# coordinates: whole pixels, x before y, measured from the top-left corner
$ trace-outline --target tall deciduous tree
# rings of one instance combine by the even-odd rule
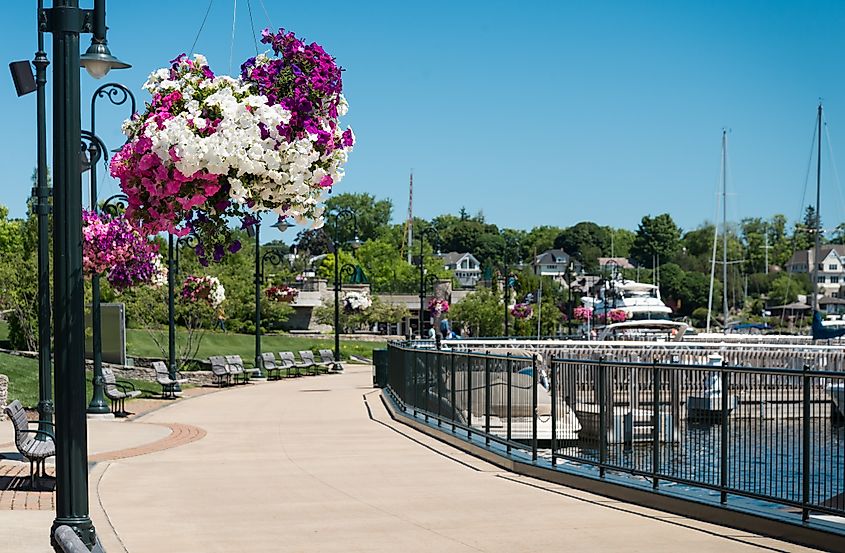
[[[654,257],[659,257],[661,263],[669,262],[679,249],[680,245],[681,230],[674,222],[669,214],[664,213],[654,217],[644,215],[637,230],[631,253],[635,260],[642,265],[651,267]]]

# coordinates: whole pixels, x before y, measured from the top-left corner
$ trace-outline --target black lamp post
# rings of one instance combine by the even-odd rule
[[[512,236],[504,236],[503,259],[504,293],[504,336],[509,337],[509,306],[511,283],[512,277],[509,263],[512,259],[509,255],[511,248],[516,247]]]
[[[419,311],[419,327],[418,329],[420,337],[423,337],[424,329],[425,299],[425,277],[424,254],[424,246],[426,237],[433,238],[438,244],[441,240],[437,231],[434,227],[428,227],[421,232],[419,237],[420,241],[419,268],[419,298],[420,302]]]
[[[574,269],[574,263],[570,259],[565,272],[565,276],[567,283],[567,333],[571,338],[572,332],[572,318],[573,314],[572,293],[572,285],[574,281],[573,275]]]
[[[39,6],[39,30],[53,33],[54,82],[53,103],[54,231],[54,301],[56,420],[56,515],[50,534],[60,525],[69,525],[89,548],[93,548],[97,541],[88,506],[87,439],[85,404],[84,339],[84,298],[81,219],[82,202],[79,146],[81,138],[79,66],[84,66],[93,76],[102,76],[113,67],[129,67],[110,56],[106,45],[105,0],[95,0],[93,11],[79,9],[78,0],[55,0],[51,9],[44,10]],[[80,58],[79,34],[92,31],[101,56]],[[51,538],[54,548],[59,545]],[[46,185],[45,178],[38,185]]]
[[[339,265],[339,251],[340,247],[339,236],[339,220],[343,217],[351,217],[353,222],[353,239],[350,243],[351,248],[356,249],[362,244],[358,237],[357,222],[357,218],[354,212],[349,207],[328,213],[333,218],[334,222],[332,245],[334,265],[334,320],[335,350],[334,355],[336,364],[335,366],[342,370],[341,359],[340,340],[339,336],[340,330],[340,312],[339,299],[341,284],[341,269]]]
[[[88,142],[87,150],[90,187],[90,209],[95,212],[99,211],[96,168],[97,162],[101,159],[105,162],[108,158],[108,152],[103,141],[96,136],[96,99],[105,97],[114,105],[121,105],[130,100],[130,115],[135,114],[136,104],[135,97],[127,87],[118,83],[108,83],[99,87],[91,97],[91,131],[81,131],[83,140]],[[102,345],[100,291],[99,275],[92,275],[92,336],[93,386],[92,397],[87,408],[87,414],[108,414],[109,409],[104,396],[102,372]],[[117,216],[126,206],[126,196],[116,195],[106,201],[102,209],[113,216]],[[116,202],[113,206],[110,201]],[[86,169],[85,163],[82,170]]]
[[[37,34],[37,50],[32,63],[35,67],[35,78],[29,62],[25,60],[10,63],[10,68],[18,97],[36,91],[37,141],[37,160],[36,183],[32,190],[32,206],[37,218],[38,247],[37,252],[38,273],[37,277],[38,287],[37,301],[38,305],[38,327],[39,431],[51,433],[54,408],[52,394],[50,301],[49,232],[50,197],[51,191],[48,185],[46,114],[46,71],[49,61],[44,50],[44,30],[39,23]],[[39,20],[43,9],[43,0],[38,0],[37,7]]]
[[[616,273],[618,269],[618,264],[615,260],[611,259],[604,264],[604,268],[610,267],[611,269],[608,284],[604,289],[604,299],[603,303],[604,307],[604,322],[606,326],[609,324],[608,317],[608,302],[610,298],[615,290],[614,284]]]
[[[168,237],[168,257],[167,261],[168,277],[168,373],[171,380],[176,380],[177,367],[176,352],[175,295],[176,279],[180,272],[180,248],[185,246],[194,249],[199,243],[193,234],[188,234],[182,237],[176,238],[169,232]],[[171,384],[171,390],[174,394],[182,391],[179,383]]]
[[[273,265],[278,266],[283,262],[282,254],[277,250],[273,249],[266,251],[262,256],[260,242],[260,219],[255,225],[248,227],[247,231],[250,236],[255,238],[255,270],[254,274],[255,312],[255,339],[254,376],[260,378],[264,377],[262,370],[263,366],[261,355],[261,289],[264,282],[264,273],[265,263],[269,262]],[[285,218],[279,217],[276,223],[271,225],[282,233],[291,226]]]

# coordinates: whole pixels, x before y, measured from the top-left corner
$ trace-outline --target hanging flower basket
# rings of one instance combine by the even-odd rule
[[[287,286],[278,287],[276,286],[270,286],[265,292],[265,293],[269,300],[286,303],[290,303],[294,301],[299,294],[299,290],[295,288]]]
[[[239,250],[228,227],[229,218],[240,218],[244,227],[256,223],[255,213],[271,211],[317,228],[323,225],[321,200],[325,191],[342,180],[344,165],[355,141],[351,128],[342,129],[338,120],[349,108],[342,94],[341,68],[317,43],[308,44],[281,29],[276,35],[265,29],[261,41],[272,48],[272,55],[261,54],[245,61],[238,77],[216,76],[201,54],[189,59],[183,54],[171,61],[171,66],[153,72],[143,86],[153,96],[145,111],[124,122],[124,132],[130,139],[112,159],[110,170],[128,197],[127,214],[151,233],[170,232],[181,237],[191,232],[198,238],[197,255],[203,263],[210,258],[218,261],[227,253]]]
[[[445,299],[433,298],[428,302],[428,310],[433,317],[438,317],[445,313],[449,311],[450,305]]]
[[[511,309],[511,313],[514,318],[519,319],[525,319],[530,318],[533,314],[533,309],[530,304],[524,303],[517,303]]]
[[[573,309],[573,319],[581,321],[586,322],[592,319],[593,313],[593,309],[586,307],[580,306]]]
[[[158,246],[141,233],[140,229],[122,216],[116,216],[84,210],[82,214],[83,252],[83,270],[89,275],[104,275],[109,283],[116,289],[120,291],[136,285],[150,282],[156,273],[155,260],[160,257],[157,253]]]
[[[610,323],[618,323],[623,322],[628,319],[627,314],[624,310],[618,309],[614,309],[616,310],[611,310],[608,314],[608,318]]]
[[[372,301],[369,295],[364,292],[350,291],[345,294],[343,300],[343,310],[349,313],[354,312],[363,311],[367,309],[372,305]]]
[[[191,303],[197,303],[202,302],[207,303],[210,307],[215,308],[219,307],[225,299],[225,289],[217,278],[212,276],[198,276],[190,275],[184,280],[182,288],[181,297],[183,301]]]

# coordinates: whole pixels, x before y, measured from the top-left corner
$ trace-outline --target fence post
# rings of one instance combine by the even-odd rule
[[[557,386],[558,380],[556,376],[558,365],[553,358],[551,361],[550,389],[551,393],[551,443],[551,457],[552,467],[555,467],[556,463],[557,435]]]
[[[491,403],[490,372],[490,354],[487,350],[485,357],[485,363],[484,367],[485,371],[485,386],[484,390],[485,398],[485,425],[484,429],[485,433],[485,444],[489,446],[490,442],[490,415]]]
[[[466,371],[467,393],[467,439],[470,440],[472,433],[472,371],[471,358],[468,352],[465,354],[466,360]]]
[[[425,404],[424,411],[424,419],[427,424],[429,421],[429,413],[431,412],[430,405],[430,370],[430,361],[432,353],[427,351],[423,352],[424,366],[424,380],[423,391]]]
[[[412,356],[413,360],[412,365],[412,372],[413,408],[413,412],[415,419],[417,415],[418,391],[417,373],[418,355],[419,352],[415,349],[416,350],[412,350],[413,355]]]
[[[604,363],[604,357],[599,357],[598,374],[598,391],[599,413],[599,470],[600,478],[605,478],[605,467],[607,460],[607,372],[607,368]]]
[[[538,445],[537,442],[537,414],[538,394],[537,390],[538,376],[537,355],[533,353],[532,358],[532,437],[532,461],[537,461],[537,455]]]
[[[442,424],[442,403],[443,399],[442,372],[442,365],[443,357],[442,353],[438,351],[436,355],[436,362],[437,402],[437,424],[440,428]]]
[[[810,438],[811,426],[810,383],[809,366],[805,364],[803,368],[802,381],[803,379],[803,391],[802,440],[802,521],[806,523],[809,519],[810,487]]]
[[[659,479],[660,441],[660,370],[656,356],[653,361],[653,372],[652,376],[653,382],[653,397],[652,401],[653,405],[652,420],[653,424],[652,431],[653,435],[652,452],[652,473],[653,479],[652,486],[655,491],[659,486]]]
[[[729,371],[726,371],[727,362],[723,361],[721,368],[722,393],[721,396],[721,427],[720,450],[720,500],[723,505],[727,502],[728,470],[728,446],[730,418],[729,417],[730,375]]]
[[[455,433],[456,429],[456,382],[455,365],[455,361],[456,353],[450,353],[451,363],[451,373],[450,377],[451,383],[451,389],[450,393],[451,397],[451,412],[452,428],[452,432]]]
[[[506,423],[506,436],[507,442],[506,449],[508,454],[511,454],[512,427],[512,366],[511,353],[507,351],[507,374],[506,378],[507,384],[506,415],[507,418]]]

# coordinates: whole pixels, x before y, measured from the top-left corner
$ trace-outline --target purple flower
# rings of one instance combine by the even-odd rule
[[[233,254],[237,252],[241,249],[242,245],[241,245],[240,241],[236,240],[230,244],[228,248],[228,251]]]

